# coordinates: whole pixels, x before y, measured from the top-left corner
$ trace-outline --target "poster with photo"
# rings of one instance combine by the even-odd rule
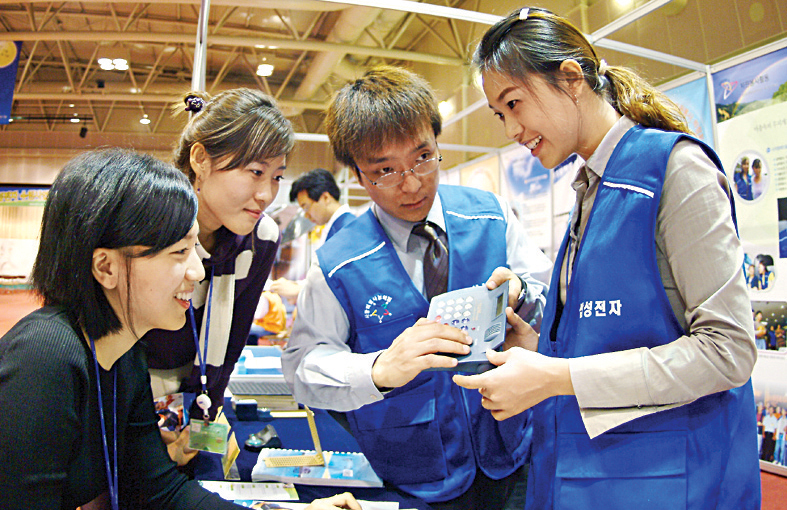
[[[787,352],[759,351],[757,360],[752,375],[757,417],[758,435],[758,450],[761,469],[787,476],[787,412]]]
[[[574,205],[575,194],[570,185],[582,160],[578,156],[573,155],[553,170],[546,169],[537,158],[533,157],[528,149],[518,145],[510,148],[501,154],[502,178],[505,183],[501,187],[507,191],[504,196],[509,202],[523,224],[530,239],[550,257],[554,258],[564,233],[570,212]]]
[[[749,289],[753,300],[787,301],[787,285],[780,283],[780,276],[787,273],[787,163],[787,47],[713,74],[719,140],[717,149],[735,197],[739,232],[745,252],[743,267]]]

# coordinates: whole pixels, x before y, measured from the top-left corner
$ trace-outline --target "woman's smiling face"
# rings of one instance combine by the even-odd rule
[[[529,77],[529,87],[512,81],[503,74],[492,72],[483,72],[483,88],[489,104],[495,115],[504,123],[505,133],[507,137],[530,149],[533,156],[538,158],[544,167],[553,168],[577,151],[580,123],[576,105],[571,97],[566,93],[556,89],[539,76]]]
[[[199,208],[198,218],[201,229],[213,232],[223,226],[238,235],[246,235],[252,232],[255,225],[265,209],[272,203],[276,196],[286,167],[286,155],[279,156],[232,169],[224,169],[224,165],[232,159],[231,155],[217,160],[208,160],[206,167],[198,182]]]

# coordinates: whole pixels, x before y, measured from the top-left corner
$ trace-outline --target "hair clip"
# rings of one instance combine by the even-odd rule
[[[605,76],[608,67],[606,62],[603,58],[599,61],[598,70],[598,75],[601,76]]]
[[[528,18],[529,12],[529,8],[522,8],[519,13],[519,20],[525,20]]]
[[[196,113],[200,112],[203,108],[205,104],[204,100],[198,96],[192,95],[188,95],[184,100],[186,106],[185,111],[190,111]]]

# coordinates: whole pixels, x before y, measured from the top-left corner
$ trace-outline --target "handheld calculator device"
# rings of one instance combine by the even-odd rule
[[[505,310],[508,303],[508,280],[492,291],[482,285],[451,291],[432,298],[427,318],[462,329],[472,338],[473,342],[468,355],[440,354],[457,357],[459,362],[456,367],[429,369],[479,373],[495,368],[487,359],[485,352],[489,349],[498,349],[505,341],[506,321]]]

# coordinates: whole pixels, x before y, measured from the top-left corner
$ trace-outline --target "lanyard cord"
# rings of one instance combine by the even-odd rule
[[[92,338],[88,337],[90,341],[91,347],[93,353],[96,376],[96,381],[98,392],[98,398],[105,464],[109,491],[112,509],[119,510],[118,493],[118,473],[117,460],[118,456],[117,443],[117,371],[114,365],[111,370],[113,377],[113,408],[112,412],[113,420],[113,470],[110,466],[109,454],[107,442],[105,420],[103,408],[103,402],[100,378],[100,374],[94,342]]]
[[[208,395],[206,369],[208,349],[209,334],[213,284],[213,269],[211,269],[211,275],[209,285],[208,296],[205,315],[205,331],[204,354],[200,351],[199,340],[194,312],[193,303],[189,308],[190,319],[192,328],[193,337],[199,362],[200,372],[200,378],[202,389],[202,395]],[[206,421],[209,419],[209,411],[210,403],[205,407],[200,406],[203,410],[203,416]]]

